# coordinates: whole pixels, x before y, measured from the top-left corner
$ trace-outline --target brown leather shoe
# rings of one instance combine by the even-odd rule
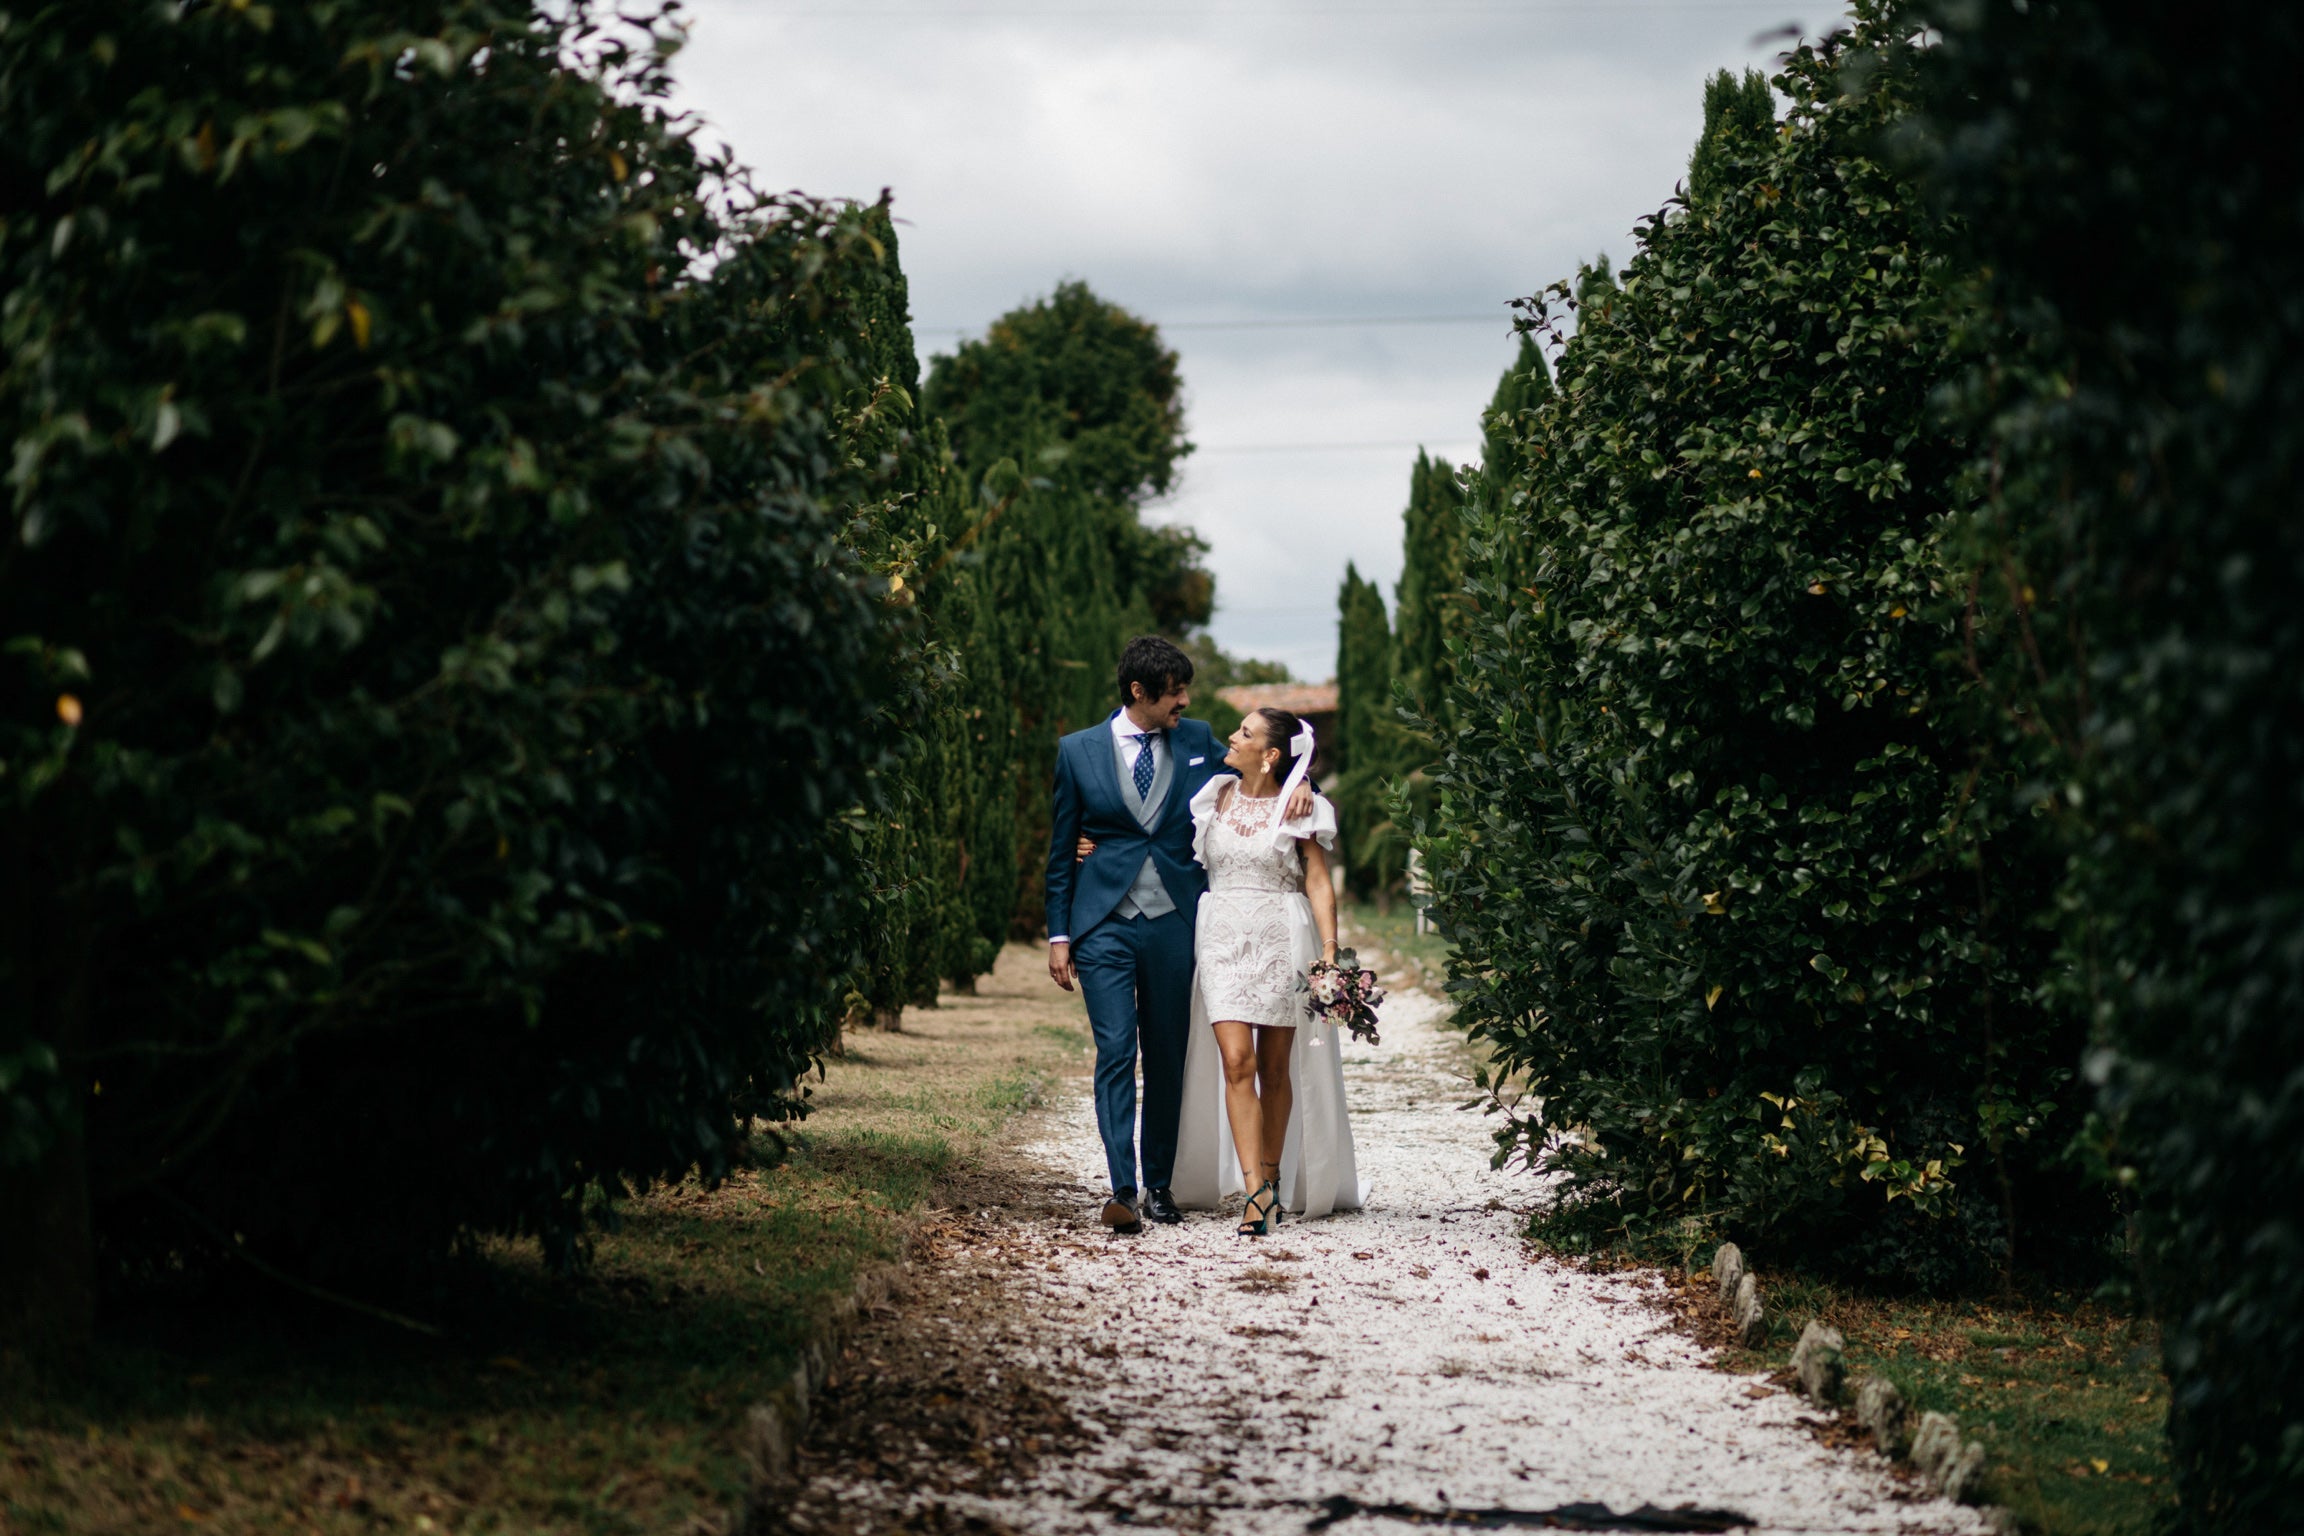
[[[1116,1194],[1106,1202],[1101,1214],[1101,1222],[1115,1233],[1132,1235],[1142,1232],[1141,1216],[1133,1197]]]

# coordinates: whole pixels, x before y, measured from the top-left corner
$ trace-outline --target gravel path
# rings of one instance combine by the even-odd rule
[[[1981,1534],[1978,1512],[1915,1496],[1866,1453],[1826,1449],[1802,1425],[1798,1398],[1710,1368],[1634,1276],[1592,1274],[1528,1256],[1518,1237],[1528,1178],[1489,1171],[1488,1121],[1454,1107],[1470,1094],[1431,998],[1402,991],[1386,1009],[1385,1045],[1347,1055],[1348,1090],[1370,1209],[1284,1228],[1261,1243],[1233,1235],[1231,1219],[1201,1214],[1134,1239],[1109,1239],[1093,1222],[1101,1157],[1085,1083],[1069,1084],[1027,1157],[1052,1173],[1036,1210],[954,1225],[943,1234],[915,1338],[984,1448],[976,1467],[897,1428],[893,1384],[846,1400],[849,1439],[881,1442],[876,1467],[824,1455],[798,1526],[1065,1533],[1132,1527],[1206,1532],[1395,1531],[1445,1518],[1491,1526],[1541,1526],[1540,1513],[1647,1513],[1652,1529]],[[1005,1433],[996,1391],[1003,1371],[1029,1388],[1032,1422]],[[873,1368],[894,1349],[867,1341]]]

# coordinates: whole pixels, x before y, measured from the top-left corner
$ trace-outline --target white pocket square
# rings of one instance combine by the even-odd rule
[[[1189,759],[1188,766],[1199,766],[1205,762],[1205,756],[1196,756]]]

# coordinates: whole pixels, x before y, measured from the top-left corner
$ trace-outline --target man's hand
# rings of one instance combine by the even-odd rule
[[[1067,992],[1075,989],[1076,973],[1071,954],[1071,945],[1067,942],[1055,942],[1050,945],[1049,958],[1049,972],[1053,980]]]
[[[1308,783],[1299,782],[1282,811],[1285,820],[1294,820],[1310,815],[1314,801],[1314,793]]]
[[[1089,855],[1093,853],[1097,845],[1093,840],[1083,836],[1078,840],[1075,853],[1076,863],[1084,861]]]

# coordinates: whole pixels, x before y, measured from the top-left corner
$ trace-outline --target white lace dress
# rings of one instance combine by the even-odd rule
[[[1279,1181],[1286,1209],[1309,1217],[1362,1207],[1367,1191],[1360,1181],[1344,1097],[1341,1044],[1334,1029],[1313,1017],[1295,982],[1320,956],[1321,946],[1305,890],[1301,842],[1315,838],[1332,850],[1338,824],[1333,805],[1317,795],[1310,814],[1274,826],[1280,801],[1241,797],[1234,778],[1213,779],[1192,801],[1196,857],[1210,875],[1197,912],[1193,1004],[1172,1194],[1185,1207],[1210,1210],[1245,1192],[1225,1110],[1221,1065],[1211,1021],[1228,1020],[1297,1029],[1290,1064],[1295,1103],[1284,1145]]]
[[[1304,860],[1295,836],[1273,837],[1279,795],[1253,799],[1239,792],[1234,781],[1219,778],[1216,814],[1196,829],[1195,850],[1208,871],[1208,889],[1199,906],[1195,937],[1196,978],[1209,1019],[1262,1026],[1297,1027],[1305,1017],[1304,1000],[1295,988],[1299,974],[1288,897],[1304,892]]]

